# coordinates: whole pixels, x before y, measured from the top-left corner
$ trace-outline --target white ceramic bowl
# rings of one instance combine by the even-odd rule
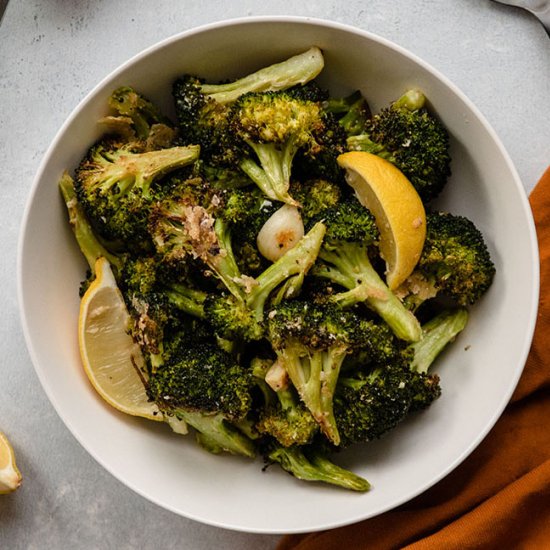
[[[473,105],[453,84],[415,56],[387,41],[363,31],[330,22],[292,17],[267,17],[224,22],[175,35],[135,57],[108,76],[80,103],[60,130],[41,164],[27,205],[20,242],[18,272],[19,295],[23,327],[36,372],[55,409],[77,439],[101,465],[137,493],[174,512],[205,523],[250,532],[277,533],[301,532],[336,527],[380,514],[420,494],[455,468],[480,442],[500,416],[518,381],[530,346],[538,299],[538,258],[534,226],[524,190],[510,160],[492,129]],[[401,94],[407,87],[416,86],[425,91],[431,106],[452,133],[453,175],[440,201],[442,207],[471,218],[485,234],[497,268],[495,283],[479,305],[472,309],[470,325],[436,367],[442,378],[443,395],[430,410],[412,418],[382,440],[341,453],[339,462],[368,478],[374,487],[365,495],[297,481],[276,466],[263,473],[262,462],[227,456],[212,456],[199,448],[192,437],[185,438],[172,434],[167,426],[125,416],[105,405],[92,389],[81,368],[77,345],[78,286],[86,269],[70,230],[56,184],[63,170],[73,168],[98,135],[97,120],[104,112],[108,95],[117,85],[130,84],[167,109],[171,109],[171,82],[183,72],[197,73],[213,80],[236,77],[316,45],[323,49],[327,62],[320,81],[336,94],[362,89],[375,110]]]

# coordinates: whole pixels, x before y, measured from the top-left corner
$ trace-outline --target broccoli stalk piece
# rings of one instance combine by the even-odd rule
[[[282,381],[278,380],[276,390],[272,389],[273,383],[268,384],[266,378],[274,367],[273,361],[254,358],[251,364],[253,375],[263,394],[264,402],[259,413],[259,417],[255,425],[255,430],[261,434],[268,435],[276,439],[278,443],[286,447],[294,445],[305,445],[310,443],[318,430],[318,425],[308,409],[300,402],[295,390]]]
[[[482,234],[472,221],[462,216],[439,212],[428,212],[427,217],[427,230],[425,244],[419,261],[413,273],[397,292],[402,295],[405,303],[414,311],[428,299],[440,295],[445,295],[461,306],[467,306],[475,304],[491,286],[496,271]]]
[[[230,339],[239,338],[246,340],[259,340],[266,334],[264,324],[266,303],[275,290],[290,281],[293,283],[285,287],[286,293],[285,298],[290,298],[296,293],[303,278],[315,262],[325,234],[325,226],[319,221],[298,243],[257,277],[253,278],[244,276],[239,277],[245,285],[241,295],[209,295],[204,303],[206,317],[220,335]]]
[[[408,341],[417,341],[421,335],[421,326],[416,318],[387,286],[373,266],[370,257],[370,249],[375,246],[379,236],[373,215],[355,199],[351,198],[324,212],[322,216],[327,228],[324,244],[319,253],[320,262],[312,270],[313,275],[326,279],[348,290],[336,293],[330,298],[342,307],[349,307],[359,303],[364,303],[378,314],[392,329],[398,338]]]
[[[206,414],[198,411],[182,410],[175,411],[175,416],[184,421],[196,430],[196,439],[200,446],[212,454],[219,454],[223,452],[253,458],[256,454],[255,443],[233,424],[228,421],[222,414]]]
[[[251,406],[251,395],[252,379],[249,371],[237,363],[232,355],[222,350],[213,343],[204,341],[192,342],[188,336],[182,343],[176,335],[175,340],[167,344],[169,351],[163,364],[158,367],[149,380],[149,394],[164,413],[182,419],[196,430],[198,442],[211,452],[217,453],[224,451],[251,457],[256,453],[254,443],[234,425],[245,418]]]
[[[429,369],[446,346],[455,339],[458,334],[463,331],[466,326],[469,315],[466,308],[462,307],[453,310],[445,310],[438,314],[422,326],[422,337],[420,341],[410,344],[409,348],[413,353],[413,358],[410,364],[410,368],[420,373],[427,373]]]
[[[235,138],[249,147],[252,154],[240,161],[239,166],[263,192],[268,198],[297,206],[299,204],[288,194],[293,160],[299,150],[304,149],[314,156],[320,148],[317,137],[323,133],[326,127],[321,103],[305,99],[289,91],[250,93],[240,97],[231,108],[229,126]]]
[[[140,153],[133,152],[131,146],[113,140],[100,142],[93,146],[75,171],[75,187],[78,199],[89,218],[100,234],[109,240],[123,240],[130,244],[142,245],[141,241],[147,233],[147,216],[154,197],[151,187],[156,180],[172,171],[191,164],[197,160],[199,153],[198,146],[182,147],[175,147]]]
[[[439,194],[445,185],[450,175],[449,135],[443,124],[425,109],[426,97],[417,90],[408,90],[400,98],[371,118],[361,133],[349,137],[347,141],[350,150],[361,150],[376,154],[395,164],[411,182],[424,202],[428,202]]]
[[[345,131],[347,136],[354,136],[362,133],[368,121],[372,115],[368,103],[359,90],[343,98],[336,98],[332,97],[328,99],[326,108],[328,112],[333,113],[342,127]]]
[[[291,57],[281,62],[262,68],[257,71],[246,76],[228,83],[216,84],[198,83],[201,95],[207,96],[209,100],[222,104],[232,103],[245,93],[269,91],[286,89],[298,85],[302,85],[314,79],[320,73],[324,66],[324,60],[321,50],[316,47],[312,47],[306,51]]]
[[[364,492],[370,490],[370,483],[365,479],[331,462],[324,453],[311,446],[301,447],[296,446],[288,447],[273,445],[266,453],[266,460],[278,463],[284,470],[300,480],[321,482],[360,492]]]
[[[69,222],[81,251],[88,263],[91,274],[91,279],[95,278],[95,266],[96,260],[100,257],[105,257],[117,273],[122,267],[123,263],[120,257],[108,251],[98,238],[89,222],[83,209],[79,203],[77,198],[73,180],[68,172],[64,172],[58,184],[68,212],[69,218]]]
[[[358,370],[340,378],[334,400],[334,412],[341,436],[341,446],[345,447],[351,444],[370,441],[378,438],[394,428],[411,413],[429,407],[441,394],[438,375],[427,372],[442,351],[466,326],[468,315],[464,307],[456,310],[445,310],[423,325],[422,339],[410,345],[404,350],[400,361],[374,366],[368,371]]]

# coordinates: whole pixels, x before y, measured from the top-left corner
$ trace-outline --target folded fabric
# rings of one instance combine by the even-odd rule
[[[524,371],[510,402],[498,422],[476,450],[453,472],[425,493],[398,508],[374,518],[348,526],[318,533],[284,536],[276,550],[395,549],[423,550],[428,549],[537,549],[550,548],[550,346],[550,209],[550,167],[531,193],[530,202],[534,215],[540,251],[541,281],[539,313],[532,346]]]

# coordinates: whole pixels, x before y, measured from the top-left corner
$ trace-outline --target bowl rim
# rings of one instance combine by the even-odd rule
[[[540,286],[540,272],[538,244],[535,225],[527,194],[511,158],[497,134],[480,110],[450,79],[412,52],[396,43],[379,35],[352,25],[321,18],[295,15],[263,15],[259,16],[247,16],[224,19],[190,28],[162,39],[141,50],[109,72],[85,94],[73,109],[57,131],[43,155],[28,193],[20,225],[16,261],[17,297],[21,327],[34,370],[50,402],[58,415],[73,436],[92,457],[116,479],[144,498],[178,515],[208,525],[242,532],[262,534],[280,534],[302,533],[336,528],[374,517],[389,511],[428,490],[455,469],[473,452],[492,429],[504,411],[521,377],[530,350],[536,324]],[[272,23],[295,24],[318,26],[345,32],[379,43],[419,65],[448,88],[473,112],[500,152],[516,186],[527,223],[530,243],[533,251],[533,274],[529,323],[525,330],[525,337],[520,355],[522,367],[510,379],[507,392],[502,395],[500,403],[477,436],[458,456],[427,483],[391,502],[372,515],[358,514],[354,517],[313,528],[268,530],[261,528],[244,527],[183,512],[146,493],[111,468],[96,452],[86,444],[56,398],[42,366],[30,334],[23,273],[29,214],[40,184],[55,149],[62,140],[67,129],[94,95],[129,67],[158,50],[189,37],[227,27],[259,24]]]

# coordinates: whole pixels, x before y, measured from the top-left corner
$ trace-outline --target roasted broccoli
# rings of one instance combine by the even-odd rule
[[[171,352],[166,362],[159,367],[149,380],[149,392],[151,397],[165,414],[173,415],[184,420],[198,432],[198,441],[211,452],[225,451],[254,457],[255,451],[254,443],[233,424],[247,416],[251,403],[251,391],[252,380],[250,372],[238,364],[232,356],[219,348],[215,343],[202,341],[192,343],[187,336],[185,346],[177,340],[170,345]]]
[[[332,113],[336,118],[348,137],[358,135],[365,131],[365,127],[372,116],[368,102],[359,90],[357,90],[346,97],[329,97],[326,108],[328,112]]]
[[[331,298],[343,307],[347,307],[363,302],[378,314],[392,329],[399,338],[408,341],[414,341],[420,338],[421,331],[419,322],[387,286],[373,266],[370,256],[370,251],[379,238],[378,228],[370,211],[361,205],[356,198],[352,197],[343,200],[336,206],[323,212],[322,218],[327,228],[326,237],[322,248],[319,253],[320,262],[312,270],[313,275],[327,279],[337,285],[344,287],[347,291],[335,293]]]
[[[400,361],[390,363],[375,365],[366,370],[358,369],[339,378],[334,399],[334,413],[341,438],[340,446],[344,447],[354,443],[371,441],[378,438],[395,427],[411,412],[426,408],[442,394],[438,374],[428,374],[429,368],[441,352],[465,327],[468,315],[465,309],[442,312],[423,326],[422,338],[404,350]]]
[[[300,149],[304,149],[307,155],[315,157],[323,147],[319,142],[321,136],[326,132],[327,126],[321,102],[306,100],[298,94],[294,94],[291,90],[271,92],[250,93],[240,97],[231,108],[230,119],[230,129],[232,134],[239,143],[246,144],[250,151],[245,157],[238,165],[258,186],[268,198],[294,205],[299,204],[289,195],[289,189],[293,160]]]
[[[489,251],[482,234],[472,221],[465,217],[444,212],[428,212],[427,217],[427,232],[424,247],[419,261],[413,273],[397,292],[401,294],[406,304],[414,310],[427,300],[436,296],[446,296],[461,306],[469,306],[477,302],[491,286],[496,270]]]
[[[231,294],[210,294],[204,304],[206,317],[219,335],[232,339],[257,340],[265,336],[266,305],[273,292],[282,287],[285,298],[292,298],[299,289],[304,277],[316,260],[325,234],[325,226],[319,221],[294,247],[289,250],[278,260],[272,264],[256,278],[240,276],[238,280],[244,285],[241,295]]]
[[[349,150],[362,150],[379,155],[396,165],[411,182],[424,202],[428,202],[441,192],[450,175],[449,135],[442,123],[425,108],[426,97],[418,90],[409,90],[388,107],[383,109],[368,121],[363,132],[349,137],[347,141]]]
[[[176,133],[172,123],[161,111],[156,105],[132,88],[128,86],[123,86],[114,90],[108,100],[108,105],[116,114],[107,116],[99,120],[107,127],[108,132],[124,136],[130,141],[139,141],[141,146],[145,151],[171,147],[174,143]]]
[[[264,452],[267,462],[277,463],[286,471],[298,479],[308,481],[323,482],[359,492],[364,492],[370,490],[370,483],[365,479],[335,464],[329,460],[323,449],[318,449],[314,446],[299,447],[299,446],[286,447],[272,443]]]
[[[380,330],[380,326],[361,318],[349,311],[345,311],[333,304],[316,305],[300,300],[283,302],[268,314],[269,338],[280,364],[285,370],[303,402],[320,426],[321,431],[337,446],[340,440],[338,427],[334,417],[332,402],[341,366],[347,354],[366,346],[386,350],[388,332]]]
[[[175,147],[140,153],[133,150],[132,145],[112,139],[105,139],[95,144],[77,168],[75,175],[75,187],[78,199],[91,222],[102,237],[112,241],[123,241],[126,245],[140,248],[147,239],[148,214],[155,197],[154,182],[170,172],[193,163],[198,159],[199,148],[195,146],[185,147]]]
[[[294,388],[288,384],[287,376],[284,368],[271,360],[263,360],[255,357],[252,362],[252,373],[263,394],[263,400],[259,408],[257,420],[254,425],[255,429],[259,434],[268,435],[274,438],[285,447],[309,444],[318,431],[318,424],[310,412],[301,402]]]

